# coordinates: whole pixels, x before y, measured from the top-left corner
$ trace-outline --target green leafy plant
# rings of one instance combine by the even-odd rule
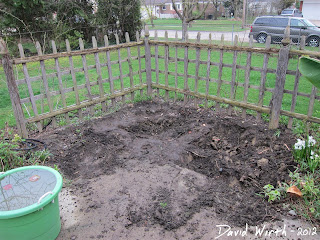
[[[160,205],[162,208],[166,208],[167,207],[167,203],[164,202],[160,202]]]
[[[280,200],[281,195],[280,191],[273,186],[274,185],[268,184],[263,187],[264,191],[263,192],[265,197],[268,197],[268,202],[272,202],[276,200]]]

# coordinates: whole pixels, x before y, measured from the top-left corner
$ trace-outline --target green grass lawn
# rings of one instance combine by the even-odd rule
[[[0,128],[3,128],[6,121],[11,126],[16,125],[6,84],[6,80],[2,68],[0,75],[0,90],[1,94],[0,109]],[[309,102],[309,98],[299,96],[297,100],[296,109],[297,113],[307,114]],[[27,64],[30,77],[41,76],[41,69],[38,62]],[[312,85],[302,77],[299,86],[299,92],[307,93],[311,92]],[[259,86],[261,77],[260,72],[252,71],[250,75],[250,85]],[[252,66],[257,67],[262,67],[263,63],[263,54],[253,54],[252,59]],[[44,87],[41,81],[35,81],[31,84],[35,95],[44,93]],[[256,104],[258,102],[259,90],[250,88],[248,102]],[[48,77],[50,91],[59,91],[58,81],[57,77]],[[292,96],[289,94],[284,94],[282,110],[290,110]],[[39,113],[48,112],[49,108],[46,100],[42,101],[38,99],[37,104]],[[230,82],[232,74],[232,68],[224,67],[222,74],[222,80]],[[276,75],[268,72],[267,77],[266,88],[274,88]],[[55,63],[53,59],[45,61],[47,74],[55,73]],[[230,85],[226,84],[222,84],[221,91],[221,96],[226,98],[230,97]],[[73,86],[71,75],[64,75],[62,80],[65,89]],[[20,97],[24,98],[30,97],[25,83],[19,86]],[[238,53],[237,64],[246,66],[247,53]],[[285,88],[289,90],[293,90],[295,76],[288,75]],[[223,56],[223,62],[227,64],[232,64],[233,60],[233,53],[229,52],[225,52]],[[243,83],[245,76],[245,70],[238,69],[236,75],[236,82]],[[27,103],[22,106],[26,117],[33,116],[31,104]],[[85,84],[85,76],[83,71],[76,73],[77,85]],[[66,93],[66,99],[67,105],[75,104],[75,96],[74,92]],[[56,96],[52,98],[54,108],[62,108],[62,102],[60,97]],[[19,80],[24,78],[22,66],[19,65],[15,67],[15,73]],[[98,76],[95,68],[89,70],[89,77],[91,82],[97,81]],[[217,95],[217,82],[210,82],[209,89],[209,94]],[[199,68],[199,77],[206,77],[207,73],[207,68],[206,64],[201,64]],[[69,58],[60,58],[59,62],[62,70],[69,67]],[[239,85],[236,89],[236,99],[242,101],[244,88]],[[218,66],[211,66],[210,78],[218,79]],[[212,51],[211,57],[211,61],[218,63],[220,58],[220,51]],[[276,69],[277,65],[277,58],[274,56],[269,59],[268,68]],[[79,56],[73,58],[75,68],[82,68],[82,58]],[[115,77],[120,75],[119,64],[112,65],[112,75]],[[297,58],[289,60],[289,70],[295,70],[297,66]],[[188,74],[195,75],[196,71],[196,67],[195,63],[189,63]],[[268,106],[272,95],[270,92],[266,92],[263,101],[264,105]],[[320,109],[319,102],[316,100],[315,107],[313,116],[320,117]],[[87,65],[95,65],[94,55],[86,55]],[[86,89],[79,90],[80,100],[86,100],[88,93]],[[201,80],[199,83],[199,93],[205,93],[206,82]],[[178,73],[184,74],[184,62],[177,62]],[[129,66],[127,62],[123,62],[122,67],[123,74],[129,74]],[[203,49],[200,53],[200,60],[207,61],[207,50]],[[189,59],[196,59],[196,49],[189,49]],[[102,68],[102,79],[108,79],[108,70],[106,66]],[[106,63],[106,53],[99,53],[100,64]],[[123,80],[123,84],[125,88],[130,87],[130,78],[126,76]],[[111,51],[111,60],[115,62],[118,58],[118,51]],[[133,60],[131,65],[136,72],[139,68],[139,64],[138,60]],[[115,90],[121,89],[121,85],[120,78],[114,81]],[[158,65],[160,70],[164,71],[165,64],[163,59],[159,59]],[[175,72],[175,61],[169,62],[169,72]],[[175,76],[169,75],[169,86],[175,86]],[[99,87],[94,85],[91,89],[93,95],[99,95]],[[110,88],[109,83],[103,83],[104,93],[110,93]],[[189,78],[188,83],[191,90],[194,90],[195,84],[194,79]],[[178,77],[178,87],[183,89],[184,83],[183,77]],[[165,84],[165,75],[159,72],[159,83]],[[178,58],[184,58],[184,49],[178,48]],[[127,58],[127,49],[121,49],[121,59]],[[169,48],[169,57],[175,57],[175,48]],[[134,77],[134,84],[137,85],[141,82],[137,73]],[[132,56],[137,56],[137,47],[133,47],[131,51]],[[164,46],[159,46],[159,54],[164,56]],[[156,82],[156,73],[152,71],[152,81]],[[152,60],[152,68],[157,69],[154,57]],[[146,81],[145,72],[142,75],[142,82]],[[145,69],[145,62],[142,58],[142,70]],[[141,47],[141,55],[144,55],[144,49]],[[155,51],[154,45],[151,50],[153,55]],[[172,98],[174,93],[169,93]],[[163,95],[165,91],[160,91]]]
[[[222,32],[243,31],[247,29],[241,29],[241,21],[231,20],[195,20],[191,25],[191,27],[189,27],[189,31],[201,31]],[[179,19],[158,19],[154,20],[154,27],[151,26],[151,23],[149,19],[146,23],[149,27],[149,29],[156,30],[181,30],[182,26],[181,25],[181,20]]]

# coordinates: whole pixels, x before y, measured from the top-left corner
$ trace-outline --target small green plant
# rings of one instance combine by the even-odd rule
[[[281,133],[280,129],[278,129],[274,132],[274,136],[278,138],[279,138]]]
[[[274,188],[274,186],[270,184],[263,186],[264,191],[263,192],[265,197],[268,197],[268,202],[272,202],[276,200],[280,200],[281,194],[279,190]]]
[[[165,202],[160,202],[160,206],[163,208],[166,208],[167,207],[167,203]]]

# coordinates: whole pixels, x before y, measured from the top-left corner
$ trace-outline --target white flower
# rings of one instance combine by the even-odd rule
[[[305,148],[305,141],[300,139],[297,139],[297,143],[295,143],[294,148],[297,150],[301,150]]]
[[[308,147],[314,146],[316,143],[315,139],[311,136],[309,136],[308,139]]]
[[[315,152],[311,150],[310,157],[310,159],[318,158],[319,156],[318,155],[314,153]]]

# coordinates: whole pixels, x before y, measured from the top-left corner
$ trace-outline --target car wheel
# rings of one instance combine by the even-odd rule
[[[314,37],[310,37],[308,40],[308,46],[313,47],[318,47],[319,45],[320,40],[319,37],[313,36]]]
[[[267,35],[263,33],[261,34],[259,34],[256,40],[257,40],[258,43],[266,43]]]

